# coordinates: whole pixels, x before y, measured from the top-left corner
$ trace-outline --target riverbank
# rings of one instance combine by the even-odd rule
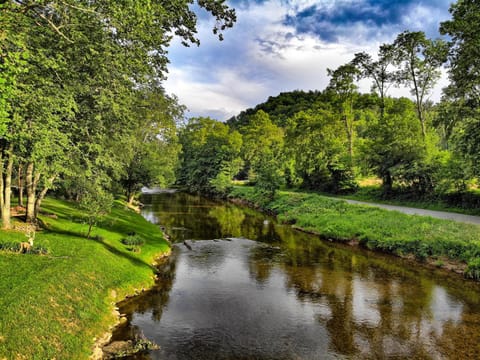
[[[43,206],[44,213],[39,217],[44,226],[44,230],[36,232],[35,245],[49,250],[47,255],[22,254],[0,251],[0,266],[2,273],[0,280],[0,359],[88,359],[91,355],[94,342],[104,336],[118,320],[118,315],[115,311],[115,304],[125,298],[152,286],[154,282],[154,261],[159,255],[168,253],[169,246],[158,227],[126,207],[124,203],[116,202],[111,213],[100,221],[93,230],[91,239],[85,238],[88,227],[84,220],[84,214],[71,203],[47,198]],[[22,242],[28,240],[22,232],[2,232],[0,234],[0,243]],[[133,233],[145,243],[133,251],[121,241]]]
[[[445,268],[460,273],[469,278],[480,279],[480,226],[420,216],[409,215],[364,205],[350,204],[342,200],[332,199],[316,194],[296,192],[279,192],[273,201],[263,203],[252,187],[240,186],[234,188],[229,195],[232,199],[240,199],[260,207],[264,210],[277,214],[280,221],[290,223],[303,231],[314,233],[328,240],[342,242],[360,246],[373,250],[413,259],[441,268]]]

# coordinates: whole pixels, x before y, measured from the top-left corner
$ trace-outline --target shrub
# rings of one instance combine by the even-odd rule
[[[20,250],[20,243],[16,242],[7,242],[5,243],[0,243],[0,251],[9,252],[13,252],[18,253]],[[46,248],[39,246],[34,246],[32,247],[26,251],[26,253],[31,254],[44,255],[48,254],[48,250]]]
[[[125,245],[130,246],[141,246],[145,244],[145,240],[138,235],[136,234],[131,234],[133,235],[128,235],[126,238],[122,239],[122,243]]]
[[[480,258],[477,257],[469,261],[468,264],[467,268],[465,272],[465,277],[470,278],[476,280],[480,280]]]

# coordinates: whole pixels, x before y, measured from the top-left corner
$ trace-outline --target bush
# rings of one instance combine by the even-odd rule
[[[465,276],[468,278],[474,279],[476,280],[480,280],[480,258],[474,258],[468,262],[468,264],[467,268],[465,272]]]
[[[0,251],[9,252],[13,252],[18,253],[20,250],[20,243],[16,242],[7,242],[5,243],[0,243]],[[48,254],[48,250],[46,248],[39,246],[34,246],[32,247],[26,251],[26,253],[31,254],[44,255]]]
[[[18,252],[20,248],[20,244],[16,242],[7,242],[5,243],[0,243],[0,250],[3,251],[14,252]]]
[[[125,245],[130,246],[141,246],[145,244],[145,240],[138,235],[136,234],[132,234],[134,235],[128,235],[126,238],[122,239],[122,243]]]

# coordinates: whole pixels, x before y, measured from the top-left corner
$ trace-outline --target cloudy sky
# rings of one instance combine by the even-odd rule
[[[199,12],[199,37],[202,45],[186,48],[174,41],[169,51],[171,62],[167,81],[163,84],[168,92],[177,95],[181,103],[189,108],[188,116],[208,116],[220,120],[225,120],[245,109],[265,101],[270,96],[275,96],[282,92],[294,90],[323,90],[328,83],[326,68],[333,69],[351,60],[356,52],[365,51],[375,55],[380,44],[394,41],[397,34],[405,30],[424,31],[431,38],[439,38],[438,27],[440,22],[449,19],[448,10],[451,0],[247,0],[229,0],[229,4],[236,9],[238,19],[233,29],[225,31],[225,40],[221,43],[212,33],[213,19]],[[391,95],[408,95],[408,91],[393,88]],[[440,92],[441,83],[431,99],[438,100]],[[369,91],[369,83],[360,84],[363,91]]]

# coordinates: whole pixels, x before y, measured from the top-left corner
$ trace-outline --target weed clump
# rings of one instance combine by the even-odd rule
[[[469,261],[468,264],[467,268],[465,272],[465,277],[470,278],[476,280],[480,280],[480,258],[477,257]]]
[[[17,242],[7,242],[3,243],[0,243],[0,251],[4,252],[19,253],[21,252],[27,254],[45,255],[48,254],[48,249],[45,248],[41,246],[34,246],[30,247],[24,251],[22,251],[21,244]]]
[[[141,250],[141,246],[145,245],[145,240],[140,236],[134,233],[129,233],[129,235],[121,240],[122,243],[127,246],[128,251],[138,252]]]

